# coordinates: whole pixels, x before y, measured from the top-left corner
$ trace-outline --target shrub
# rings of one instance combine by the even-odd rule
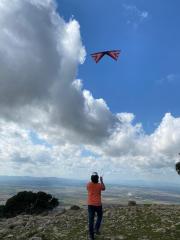
[[[52,197],[52,195],[47,193],[43,192],[34,193],[30,191],[22,191],[24,192],[20,192],[16,195],[7,200],[7,201],[3,209],[3,214],[7,217],[12,217],[22,213],[29,214],[38,214],[43,212],[44,211],[52,209],[57,206],[59,205],[58,199]]]
[[[4,205],[0,205],[0,217],[3,217],[4,215]]]
[[[136,204],[137,206],[136,201],[131,200],[129,201],[128,202],[128,206],[136,206]]]

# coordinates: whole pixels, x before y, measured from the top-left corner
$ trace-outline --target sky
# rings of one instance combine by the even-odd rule
[[[180,6],[179,0],[159,0],[155,2],[140,0],[127,1],[119,0],[104,1],[64,0],[15,0],[9,1],[1,0],[0,7],[0,67],[0,175],[9,175],[51,176],[86,179],[94,170],[104,175],[104,179],[118,181],[135,180],[179,182],[179,178],[174,169],[174,165],[179,159],[178,154],[180,150],[180,111],[179,107],[180,97],[179,93],[180,81],[180,35],[179,30],[180,18],[178,10]],[[121,53],[117,62],[105,55],[97,65],[91,57],[91,53],[110,49],[120,49]]]

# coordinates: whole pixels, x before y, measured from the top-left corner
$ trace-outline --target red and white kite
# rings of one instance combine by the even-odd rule
[[[97,64],[99,62],[101,58],[105,55],[107,55],[111,57],[115,60],[117,61],[118,57],[120,53],[120,50],[112,50],[108,51],[104,51],[91,54],[91,55]]]

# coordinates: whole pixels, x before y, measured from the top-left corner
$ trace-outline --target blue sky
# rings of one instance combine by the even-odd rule
[[[85,63],[79,68],[78,77],[83,79],[84,87],[90,90],[95,98],[104,98],[112,112],[133,112],[136,117],[135,121],[142,122],[144,128],[147,133],[151,133],[159,123],[166,112],[171,112],[175,117],[180,115],[180,110],[179,106],[180,98],[179,90],[180,84],[180,31],[179,33],[180,19],[179,13],[180,3],[178,0],[172,1],[168,0],[148,1],[139,0],[129,1],[114,0],[108,1],[100,0],[96,1],[68,0],[58,0],[60,14],[67,20],[73,16],[80,23],[82,40],[88,54]],[[121,49],[122,53],[117,63],[106,57],[97,65],[93,62],[89,54],[97,51],[108,49]],[[148,16],[141,20],[139,14],[147,11]],[[170,81],[168,81],[168,76],[172,76]]]

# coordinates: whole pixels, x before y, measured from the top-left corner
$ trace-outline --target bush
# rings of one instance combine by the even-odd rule
[[[58,199],[52,197],[52,195],[47,193],[43,192],[34,193],[30,191],[22,191],[24,192],[20,192],[16,195],[7,200],[7,201],[3,209],[3,211],[2,215],[6,216],[7,217],[13,217],[17,215],[22,213],[29,214],[38,214],[43,212],[44,211],[52,209],[57,206],[59,205]],[[1,215],[1,210],[0,213]]]
[[[0,217],[3,217],[4,215],[4,205],[0,205]]]
[[[128,206],[136,206],[136,204],[137,206],[136,201],[131,200],[129,201],[128,202]]]

